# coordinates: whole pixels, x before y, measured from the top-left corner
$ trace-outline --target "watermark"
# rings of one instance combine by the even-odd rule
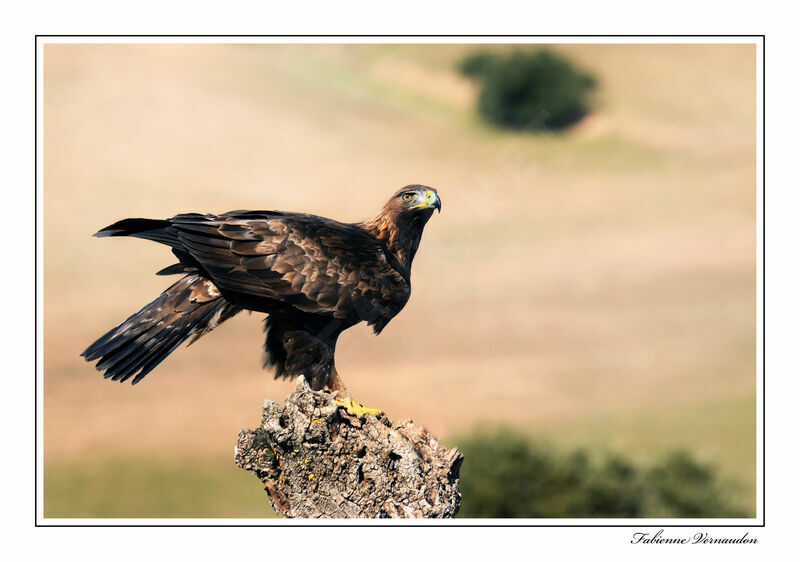
[[[745,532],[740,536],[717,536],[702,531],[689,534],[670,536],[664,534],[664,529],[659,529],[656,533],[644,532],[634,532],[631,539],[631,544],[737,544],[758,544],[758,539],[749,535],[749,532]]]

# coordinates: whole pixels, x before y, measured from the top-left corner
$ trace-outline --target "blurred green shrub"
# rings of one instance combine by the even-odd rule
[[[674,453],[655,466],[643,469],[621,456],[609,452],[592,455],[582,450],[565,453],[543,444],[532,441],[515,432],[502,429],[492,433],[481,433],[455,441],[466,457],[461,472],[462,502],[458,517],[492,517],[497,518],[534,517],[745,517],[745,513],[734,504],[728,490],[718,482],[714,468],[700,463],[685,452]]]
[[[651,498],[652,505],[650,511],[654,517],[669,517],[674,515],[681,517],[746,517],[744,513],[732,507],[724,491],[717,481],[716,471],[712,466],[698,463],[686,451],[678,451],[667,456],[662,463],[648,469],[644,476]]]
[[[596,80],[589,74],[576,68],[564,57],[545,49],[534,53],[518,51],[505,57],[485,52],[474,54],[461,61],[460,70],[463,74],[480,82],[482,87],[478,103],[478,111],[485,119],[498,126],[528,131],[561,130],[579,121],[589,111],[588,96],[596,85]]]

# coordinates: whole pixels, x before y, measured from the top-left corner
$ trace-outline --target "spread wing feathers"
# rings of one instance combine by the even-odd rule
[[[211,283],[197,274],[190,274],[175,283],[157,298],[100,338],[81,354],[88,361],[100,360],[96,365],[97,371],[105,371],[104,377],[121,382],[133,377],[133,385],[138,382],[161,362],[184,341],[193,336],[191,343],[241,310],[222,298]]]
[[[378,242],[354,226],[314,216],[290,213],[236,211],[215,217],[206,215],[178,215],[169,221],[181,246],[205,271],[224,294],[239,294],[280,302],[304,312],[328,315],[335,318],[367,321],[377,332],[399,311],[408,299],[409,289],[408,280],[388,260],[387,255]]]

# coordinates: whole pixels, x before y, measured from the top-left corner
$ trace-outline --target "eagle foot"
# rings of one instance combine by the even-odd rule
[[[344,400],[336,400],[336,404],[344,408],[349,414],[360,418],[367,414],[378,416],[383,413],[381,410],[373,408],[368,408],[361,405],[350,397]]]

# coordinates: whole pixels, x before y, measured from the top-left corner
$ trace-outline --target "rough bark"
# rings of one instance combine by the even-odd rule
[[[237,465],[254,473],[263,483],[271,504],[284,517],[321,518],[442,518],[455,516],[460,501],[459,472],[463,457],[458,449],[445,450],[423,427],[416,427],[410,419],[391,424],[384,414],[353,416],[335,402],[335,396],[327,392],[311,390],[301,376],[296,388],[283,405],[265,401],[261,428],[241,431],[235,453]]]

